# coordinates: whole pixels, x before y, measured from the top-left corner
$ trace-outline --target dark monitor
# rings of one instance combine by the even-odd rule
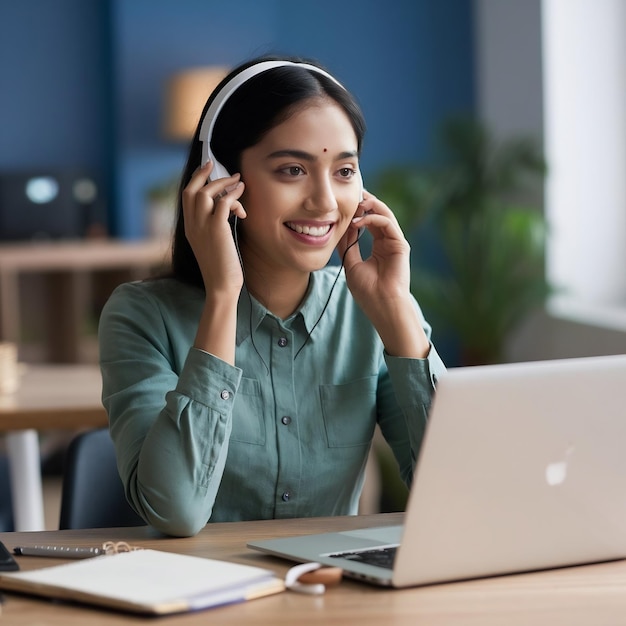
[[[0,172],[0,240],[9,241],[48,239],[75,239],[87,236],[94,227],[104,228],[103,202],[100,186],[93,174],[79,171],[32,170],[15,172]]]

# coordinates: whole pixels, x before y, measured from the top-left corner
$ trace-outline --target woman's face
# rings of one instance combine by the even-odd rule
[[[293,270],[307,273],[325,266],[356,211],[360,199],[361,179],[358,167],[357,138],[347,115],[333,100],[320,98],[309,101],[299,108],[286,120],[267,133],[259,143],[243,151],[241,159],[241,176],[246,186],[241,201],[248,215],[240,224],[240,244],[243,258],[249,268],[271,272]]]

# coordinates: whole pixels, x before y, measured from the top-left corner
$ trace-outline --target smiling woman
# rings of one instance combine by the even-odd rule
[[[246,276],[247,288],[271,311],[273,298],[282,298],[280,317],[287,317],[295,310],[306,293],[310,272],[324,267],[342,237],[347,230],[359,204],[360,188],[358,172],[357,139],[347,116],[341,107],[328,98],[314,98],[306,108],[299,109],[277,127],[266,133],[259,143],[243,151],[241,158],[241,170],[246,189],[242,198],[248,216],[240,225],[240,245],[245,268],[250,268]],[[283,294],[277,293],[269,277],[281,275]],[[290,295],[291,302],[285,302],[285,295]]]
[[[376,425],[390,445],[406,484],[411,482],[436,381],[445,369],[430,341],[430,328],[410,293],[409,246],[390,208],[362,188],[359,161],[365,125],[361,112],[351,94],[318,64],[291,59],[263,59],[241,65],[220,83],[205,106],[181,180],[171,273],[159,279],[120,286],[106,305],[100,321],[100,351],[104,397],[126,493],[135,510],[158,530],[175,535],[194,535],[208,522],[272,518],[356,514],[364,479],[364,470]],[[372,236],[372,256],[362,259],[357,233],[365,227]],[[340,271],[326,266],[335,248],[343,259]]]

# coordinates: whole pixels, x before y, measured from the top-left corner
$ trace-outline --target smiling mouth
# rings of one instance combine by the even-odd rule
[[[301,225],[288,222],[285,224],[288,228],[299,234],[302,234],[314,237],[322,237],[326,235],[330,230],[333,225],[329,224],[318,226]]]

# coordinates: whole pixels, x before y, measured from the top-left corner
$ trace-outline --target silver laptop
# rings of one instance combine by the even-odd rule
[[[249,542],[248,547],[299,562],[311,561],[343,568],[346,575],[386,586],[405,587],[626,558],[626,356],[608,356],[450,369],[440,380],[402,526],[387,527]],[[380,563],[387,553],[396,553],[390,565]]]

